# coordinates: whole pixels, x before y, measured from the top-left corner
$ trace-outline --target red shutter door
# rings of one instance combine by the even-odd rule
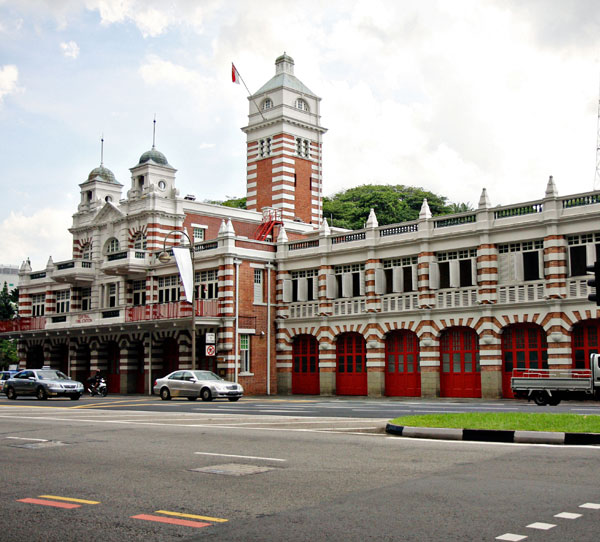
[[[386,396],[401,396],[420,397],[421,393],[421,379],[419,361],[419,352],[418,339],[415,333],[410,331],[394,331],[387,336],[385,346],[386,371],[385,372],[385,392]]]
[[[316,395],[320,394],[320,389],[318,359],[318,342],[315,337],[308,335],[300,335],[294,339],[292,354],[293,361],[292,382],[292,394],[299,394]]]
[[[357,333],[347,333],[339,336],[336,347],[337,372],[336,373],[336,393],[339,395],[367,395],[366,345],[363,336]]]
[[[466,328],[452,328],[441,333],[440,350],[442,366],[440,376],[440,396],[445,397],[481,397],[481,380],[479,362],[478,337],[473,330]]]

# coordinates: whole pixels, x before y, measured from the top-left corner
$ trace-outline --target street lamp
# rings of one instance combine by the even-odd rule
[[[182,230],[171,230],[165,237],[163,241],[163,251],[159,253],[158,260],[162,263],[168,263],[171,261],[171,257],[168,253],[166,247],[166,240],[173,234],[179,234],[184,236],[188,239],[191,264],[191,302],[192,306],[191,327],[191,344],[192,366],[192,370],[196,370],[196,331],[195,327],[196,319],[196,308],[195,306],[196,296],[194,280],[194,246],[188,234]],[[184,283],[184,288],[186,291],[186,299],[188,298],[187,294],[186,283],[184,272],[179,261],[177,261],[181,278]]]

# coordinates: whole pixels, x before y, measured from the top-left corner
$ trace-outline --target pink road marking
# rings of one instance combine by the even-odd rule
[[[53,507],[70,509],[82,507],[80,506],[82,505],[69,503],[52,501],[49,500],[30,498],[22,499],[16,501],[18,502],[37,504],[47,506],[51,506]]]
[[[155,516],[151,515],[143,514],[139,514],[141,515],[131,516],[132,519],[138,519],[157,522],[171,524],[193,527],[198,528],[204,527],[212,525],[211,523],[206,523],[194,521],[171,518]]]

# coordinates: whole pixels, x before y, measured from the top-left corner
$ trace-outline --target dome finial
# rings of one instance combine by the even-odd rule
[[[152,149],[155,149],[155,142],[156,124],[156,114],[154,115],[153,126],[153,136]]]
[[[104,141],[103,134],[102,132],[101,139],[101,161],[100,166],[103,166],[103,155]]]

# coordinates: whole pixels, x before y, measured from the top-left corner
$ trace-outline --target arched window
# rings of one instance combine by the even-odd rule
[[[92,259],[92,242],[88,242],[83,244],[81,248],[82,258],[84,260],[88,260],[88,261]]]
[[[269,98],[267,98],[263,101],[262,106],[262,110],[267,110],[272,108],[273,107],[273,103],[271,99]]]
[[[296,108],[300,110],[308,112],[309,110],[308,104],[302,99],[300,98],[298,98],[295,103]]]
[[[108,240],[106,244],[106,253],[109,254],[115,253],[119,251],[119,240],[113,237]]]
[[[137,250],[146,250],[147,246],[147,243],[146,236],[143,232],[139,232],[134,235],[133,240],[133,248]]]

